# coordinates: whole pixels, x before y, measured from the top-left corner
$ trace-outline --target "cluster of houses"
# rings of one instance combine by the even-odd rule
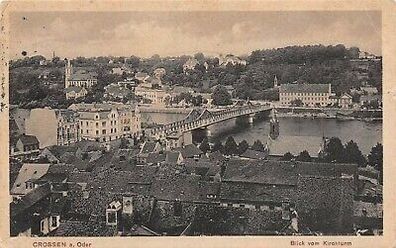
[[[73,104],[67,109],[61,109],[39,108],[27,110],[16,108],[12,109],[10,113],[10,122],[12,130],[11,149],[11,155],[22,156],[37,152],[37,149],[41,149],[48,146],[57,145],[69,145],[84,140],[88,140],[100,142],[108,144],[121,138],[131,138],[138,137],[142,134],[141,125],[141,119],[139,109],[135,106],[120,104],[109,104],[105,103],[101,104],[82,104]]]
[[[95,140],[85,140],[65,146],[54,144],[40,149],[34,164],[27,156],[23,161],[10,159],[10,196],[11,236],[148,236],[171,235],[282,235],[303,234],[308,235],[337,234],[379,234],[382,229],[382,187],[378,182],[378,175],[368,168],[360,169],[354,164],[323,163],[315,159],[311,162],[281,161],[278,157],[286,150],[297,153],[295,149],[284,148],[279,131],[279,123],[274,114],[270,122],[270,135],[265,151],[256,151],[249,147],[242,155],[224,156],[218,151],[205,153],[192,143],[175,148],[170,148],[156,141],[147,141],[139,145],[132,142],[125,144],[117,143],[108,150]],[[321,151],[299,145],[300,149],[305,149],[319,156]],[[87,106],[75,106],[83,111]]]
[[[381,188],[369,193],[372,178],[366,175],[367,180],[361,180],[360,172],[355,164],[327,164],[315,162],[287,162],[275,160],[252,158],[225,157],[218,152],[205,154],[192,144],[173,151],[162,151],[159,145],[148,141],[139,148],[129,148],[106,151],[95,145],[84,142],[69,147],[55,146],[48,147],[40,155],[46,162],[15,164],[10,184],[11,236],[76,236],[197,235],[206,234],[213,235],[302,234],[313,235],[331,233],[353,234],[357,230],[370,229],[372,233],[382,228],[382,215]]]

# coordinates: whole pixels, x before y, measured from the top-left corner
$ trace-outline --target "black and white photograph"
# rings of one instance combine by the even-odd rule
[[[383,107],[382,12],[378,10],[290,10],[274,11],[216,10],[108,11],[14,11],[9,13],[9,105],[9,152],[9,237],[129,237],[131,241],[137,236],[383,236],[384,225],[383,214]],[[339,246],[351,244],[337,241]]]

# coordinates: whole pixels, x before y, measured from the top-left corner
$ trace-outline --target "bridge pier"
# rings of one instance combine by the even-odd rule
[[[249,114],[248,118],[248,122],[249,124],[253,124],[254,120],[255,114]]]

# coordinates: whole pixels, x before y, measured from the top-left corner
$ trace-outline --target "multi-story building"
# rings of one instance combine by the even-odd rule
[[[68,60],[68,62],[65,68],[65,85],[66,93],[69,92],[66,90],[70,87],[74,87],[74,92],[79,92],[79,94],[66,94],[66,95],[67,99],[81,97],[85,96],[87,92],[86,90],[97,84],[97,74],[93,72],[89,72],[86,70],[82,70],[82,69],[75,71],[74,70],[70,60]],[[78,90],[77,88],[84,88],[85,90],[85,91]]]
[[[330,104],[331,88],[331,84],[300,84],[295,83],[291,84],[282,84],[280,87],[279,94],[280,104],[288,106],[293,105],[296,101],[300,100],[304,106],[313,107],[324,107]]]
[[[168,94],[165,90],[157,89],[153,89],[139,86],[135,88],[135,94],[138,96],[140,96],[149,100],[150,100],[151,104],[156,105],[164,105],[166,97],[169,96],[170,98],[170,94]]]
[[[80,141],[78,121],[74,112],[69,110],[56,110],[48,108],[39,108],[37,109],[32,109],[29,118],[27,118],[25,123],[26,129],[26,134],[36,136],[40,144],[40,148],[55,145],[66,145]]]
[[[87,140],[92,140],[102,142],[112,141],[124,137],[135,137],[139,135],[141,131],[141,122],[139,110],[134,107],[121,104],[74,104],[68,108],[75,110],[79,115],[78,117],[80,130],[79,130],[81,138]]]

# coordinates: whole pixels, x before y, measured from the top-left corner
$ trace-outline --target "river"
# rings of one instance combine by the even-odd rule
[[[341,121],[334,119],[309,119],[299,118],[279,117],[280,127],[280,135],[291,136],[314,136],[339,137],[343,143],[353,140],[357,143],[360,149],[364,154],[368,154],[373,146],[378,142],[382,143],[382,122],[367,122],[356,120]],[[211,134],[210,141],[213,142],[220,140],[224,143],[228,136],[233,136],[237,142],[244,140],[251,144],[258,139],[264,144],[267,140],[269,129],[268,120],[256,120],[253,125],[236,125],[235,120],[229,120],[210,126]],[[152,122],[164,124],[183,119],[186,115],[182,114],[142,113],[142,122]]]

